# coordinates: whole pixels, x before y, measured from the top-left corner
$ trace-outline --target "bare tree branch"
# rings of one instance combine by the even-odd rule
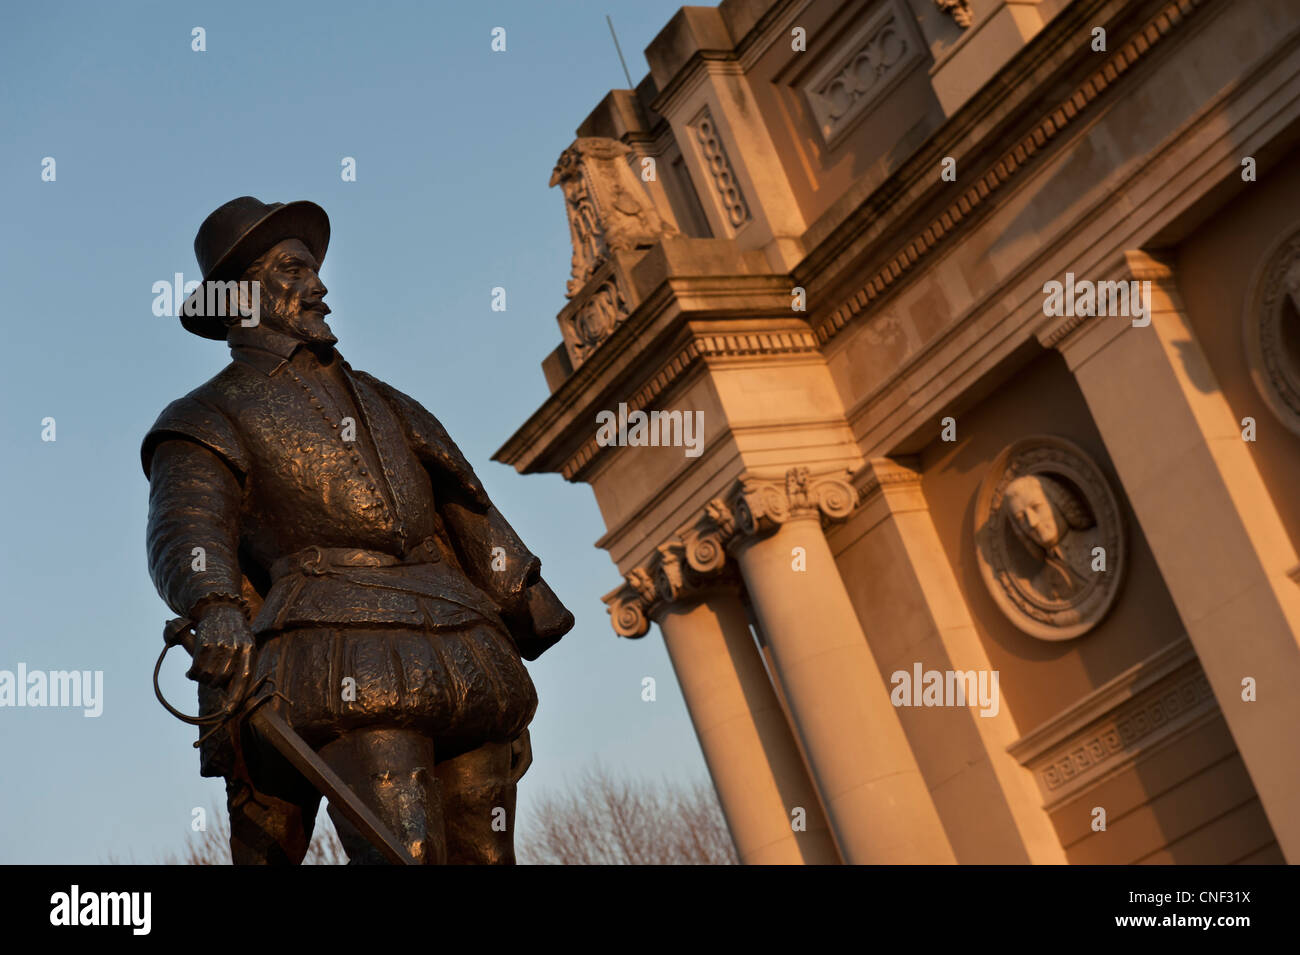
[[[598,765],[581,774],[565,792],[542,795],[519,832],[516,851],[520,864],[592,865],[629,864],[738,864],[738,857],[712,787],[703,781],[687,786],[615,778],[609,771]]]
[[[686,785],[618,777],[598,764],[585,771],[560,792],[548,793],[537,799],[517,833],[516,855],[521,864],[552,865],[635,865],[738,864],[738,857],[711,784],[701,781]],[[194,832],[180,854],[170,853],[161,859],[162,864],[231,865],[228,819],[223,807],[207,813],[212,822],[204,832]],[[320,819],[304,864],[346,864],[347,858],[332,827]]]

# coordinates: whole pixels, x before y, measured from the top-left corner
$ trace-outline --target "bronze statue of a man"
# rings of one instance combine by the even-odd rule
[[[512,863],[515,785],[531,759],[527,732],[538,698],[522,659],[533,660],[571,628],[574,619],[540,577],[540,565],[491,502],[474,472],[438,420],[409,396],[348,365],[334,348],[319,271],[329,240],[328,216],[313,202],[271,203],[245,197],[226,203],[204,220],[194,243],[204,282],[182,309],[181,324],[196,335],[229,342],[233,361],[216,376],[166,408],[146,436],[140,453],[150,485],[148,560],[154,584],[171,609],[193,622],[193,678],[200,681],[200,713],[211,713],[256,683],[274,687],[274,709],[421,863]],[[203,775],[225,775],[235,863],[301,863],[313,830],[320,794],[281,754],[234,721],[228,731],[209,734],[200,750]],[[258,289],[256,322],[229,308],[212,315],[210,287],[239,296],[230,281]],[[382,862],[381,854],[331,805],[330,812],[352,863]]]

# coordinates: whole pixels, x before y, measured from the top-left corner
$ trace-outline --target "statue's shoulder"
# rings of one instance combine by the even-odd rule
[[[447,475],[462,489],[467,497],[480,507],[490,506],[490,499],[469,463],[440,421],[419,402],[392,386],[369,374],[346,365],[348,373],[359,384],[370,387],[380,395],[396,413],[399,418],[412,449],[420,459]]]
[[[345,363],[347,371],[354,381],[373,390],[394,410],[407,426],[428,429],[430,421],[442,432],[442,427],[428,410],[416,400],[392,385],[366,372],[355,369]]]
[[[255,382],[237,362],[231,362],[226,368],[187,394],[169,403],[159,415],[144,437],[141,448],[142,465],[147,478],[154,450],[163,440],[180,437],[195,441],[213,451],[241,473],[246,472],[249,462],[236,426],[233,412]]]
[[[390,384],[371,374],[353,367],[345,361],[344,365],[349,375],[356,381],[363,383],[379,393],[388,401],[408,402],[419,405],[412,399]]]
[[[371,374],[354,368],[345,362],[345,367],[354,380],[370,387],[380,395],[404,417],[437,421],[426,408],[413,398],[392,385]],[[442,429],[440,423],[437,428]]]

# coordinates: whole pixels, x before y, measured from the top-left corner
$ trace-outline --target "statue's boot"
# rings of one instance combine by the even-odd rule
[[[378,816],[412,857],[422,864],[445,864],[446,845],[443,827],[443,813],[438,780],[434,773],[434,746],[430,739],[413,730],[361,729],[348,732],[321,749],[319,754]],[[382,854],[330,805],[329,812],[351,864],[388,864]]]
[[[517,782],[531,760],[526,733],[514,743],[489,743],[438,764],[436,773],[441,785],[447,843],[447,860],[449,864],[477,864],[510,865],[515,863],[513,838]]]
[[[226,778],[232,860],[235,865],[299,865],[308,851],[321,796],[315,789],[279,752],[259,743],[248,733],[243,746],[247,775],[231,775]]]
[[[227,792],[232,860],[235,865],[299,865],[305,857],[309,846],[320,796],[306,796],[297,801],[284,800],[255,790],[245,782],[227,780]]]

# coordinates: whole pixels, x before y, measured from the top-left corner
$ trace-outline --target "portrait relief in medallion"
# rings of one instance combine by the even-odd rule
[[[1070,640],[1089,631],[1105,616],[1118,596],[1126,564],[1126,541],[1121,509],[1110,483],[1090,456],[1073,442],[1052,435],[1038,435],[1015,442],[997,455],[980,488],[975,507],[975,540],[980,573],[997,605],[1018,629],[1037,638],[1052,641]]]
[[[1300,228],[1295,228],[1277,242],[1263,259],[1248,289],[1243,318],[1245,354],[1253,382],[1274,415],[1293,433],[1300,434]]]

